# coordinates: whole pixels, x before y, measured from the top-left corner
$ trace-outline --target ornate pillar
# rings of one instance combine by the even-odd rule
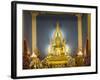
[[[32,12],[32,52],[33,52],[35,48],[36,50],[37,45],[37,41],[36,38],[37,40],[36,35],[36,16],[39,14],[36,12]]]
[[[80,14],[75,15],[77,16],[78,20],[78,55],[83,55],[82,50],[82,15]]]

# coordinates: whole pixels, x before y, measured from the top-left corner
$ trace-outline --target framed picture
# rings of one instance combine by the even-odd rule
[[[49,3],[43,3],[29,2],[13,1],[11,4],[11,13],[12,31],[11,35],[12,35],[12,41],[11,47],[12,45],[11,66],[11,77],[16,79],[17,78],[30,78],[40,77],[61,76],[73,75],[88,74],[96,74],[97,72],[97,6],[76,5],[59,4]]]

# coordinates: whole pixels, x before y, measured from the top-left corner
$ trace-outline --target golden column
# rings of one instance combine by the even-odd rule
[[[83,55],[82,50],[82,14],[76,14],[76,15],[78,19],[78,51],[77,55]]]
[[[91,15],[89,13],[87,19],[88,17],[88,50],[91,51]]]
[[[36,50],[37,45],[36,47],[37,43],[36,40],[37,42],[36,37],[36,16],[39,14],[36,12],[32,12],[32,52],[33,52],[35,48]]]
[[[78,19],[78,55],[83,55],[82,52],[82,14],[78,14],[76,15]],[[81,52],[80,53],[80,51],[81,51]]]
[[[76,15],[78,19],[78,52],[76,57],[75,58],[76,66],[83,66],[84,64],[84,59],[82,49],[82,14],[76,14]]]
[[[87,27],[88,31],[87,34],[87,38],[86,51],[86,56],[85,65],[90,65],[91,63],[91,15],[89,13],[87,16],[87,23],[88,21],[87,25],[88,23]]]

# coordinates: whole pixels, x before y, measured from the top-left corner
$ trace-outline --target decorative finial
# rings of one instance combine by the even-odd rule
[[[56,30],[59,31],[60,29],[59,21],[57,21],[56,26]]]

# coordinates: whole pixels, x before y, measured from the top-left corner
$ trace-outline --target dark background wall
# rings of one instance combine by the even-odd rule
[[[60,27],[64,37],[65,37],[67,44],[70,48],[71,50],[71,54],[75,54],[76,51],[78,46],[78,37],[77,22],[77,18],[76,16],[68,15],[52,15],[48,14],[50,15],[44,14],[45,15],[41,14],[43,15],[38,15],[37,18],[37,44],[38,48],[41,52],[41,59],[42,59],[48,54],[47,51],[48,47],[50,43],[50,39],[52,38],[53,34],[53,33],[55,30],[56,26],[56,22],[59,21]],[[32,50],[32,46],[31,41],[32,43],[32,37],[30,36],[32,36],[31,32],[32,34],[31,26],[32,22],[31,24],[31,14],[29,12],[25,11],[24,14],[24,36],[28,41],[28,45],[29,43],[30,50]],[[86,29],[87,25],[87,15],[84,14],[82,17],[82,27],[83,33],[82,31],[83,38],[82,36],[83,40],[83,48],[85,45],[87,33],[87,27]]]

